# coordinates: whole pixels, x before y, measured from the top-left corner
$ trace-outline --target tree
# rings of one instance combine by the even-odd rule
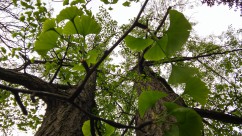
[[[67,6],[55,18],[51,18],[51,13],[41,1],[22,0],[22,1],[10,1],[5,5],[1,6],[1,11],[11,15],[16,22],[14,26],[1,19],[1,26],[5,31],[1,32],[1,65],[0,70],[1,106],[1,125],[4,129],[16,124],[20,130],[25,130],[29,127],[37,130],[35,135],[131,135],[178,135],[191,136],[204,134],[209,135],[219,134],[224,135],[239,135],[234,127],[241,130],[242,119],[241,110],[241,65],[241,47],[236,32],[232,29],[220,37],[221,41],[217,42],[202,39],[190,34],[192,28],[191,24],[184,15],[173,7],[169,7],[158,22],[149,23],[150,18],[142,14],[148,3],[148,0],[144,2],[137,17],[133,20],[131,24],[118,27],[117,22],[113,21],[108,13],[104,8],[100,8],[100,12],[95,16],[86,7],[90,1],[78,0],[66,0],[62,3]],[[116,64],[112,62],[114,49],[121,45],[119,57],[124,59],[124,63]],[[37,107],[46,105],[44,116],[37,114]],[[119,1],[101,0],[106,4],[114,4]],[[17,6],[21,13],[13,11],[14,6]],[[123,3],[124,6],[128,6],[132,0]],[[16,123],[10,120],[17,118]],[[14,107],[20,107],[20,111]],[[220,129],[222,125],[224,130]]]

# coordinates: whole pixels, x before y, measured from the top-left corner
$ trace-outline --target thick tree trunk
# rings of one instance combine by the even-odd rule
[[[43,122],[41,126],[35,135],[38,136],[82,136],[82,126],[85,121],[89,119],[86,115],[76,108],[71,104],[67,102],[59,100],[53,98],[52,100],[51,98],[46,101],[47,107]],[[91,113],[92,110],[95,106],[94,96],[96,87],[96,73],[95,71],[89,79],[86,85],[84,90],[82,91],[80,95],[75,101],[76,105],[77,104],[83,109]],[[72,88],[74,89],[68,90],[70,93],[74,91],[76,89]]]
[[[180,97],[174,92],[173,91],[166,81],[166,80],[159,76],[154,73],[153,70],[148,67],[145,67],[142,71],[136,70],[140,72],[137,72],[144,75],[144,78],[135,83],[134,87],[137,91],[138,95],[140,95],[143,90],[152,90],[165,92],[168,96],[158,101],[155,106],[146,112],[143,118],[141,118],[137,113],[136,120],[136,125],[138,126],[143,123],[147,121],[151,121],[152,120],[157,119],[158,116],[163,116],[164,107],[163,103],[165,102],[169,102],[174,101],[178,104],[184,106],[185,106],[185,104],[183,100],[177,97]],[[164,119],[162,119],[166,121],[164,122],[161,121],[151,125],[149,125],[143,128],[142,131],[136,131],[136,135],[139,136],[162,136],[166,130],[167,130],[171,127],[169,123],[164,123],[167,122],[174,122],[176,121],[174,117],[170,116],[169,116]]]

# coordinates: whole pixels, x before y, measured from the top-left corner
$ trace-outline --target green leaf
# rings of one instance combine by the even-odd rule
[[[47,31],[43,33],[42,32],[39,38],[35,43],[35,45],[34,50],[38,52],[41,55],[45,55],[47,52],[55,47],[57,47],[57,46],[56,42],[59,36],[60,35],[56,32],[52,30],[48,30],[50,31]]]
[[[105,132],[104,136],[110,136],[114,133],[115,129],[114,127],[106,123],[105,124]]]
[[[73,20],[76,16],[81,15],[82,15],[82,11],[75,6],[71,6],[73,7],[68,7],[62,10],[59,14],[60,15],[57,15],[56,19],[58,23],[61,21],[66,19]]]
[[[73,23],[71,22],[73,21],[68,21],[64,27],[63,30],[63,34],[77,34],[77,32],[75,27]]]
[[[168,38],[167,40],[167,36],[165,36],[154,44],[152,46],[144,55],[144,58],[148,60],[149,60],[157,61],[162,59],[167,55],[164,52],[165,47],[166,48]]]
[[[86,120],[88,121],[85,121],[82,127],[82,131],[84,136],[91,136],[90,127],[90,120]]]
[[[154,106],[157,101],[161,98],[166,96],[167,94],[164,93],[160,91],[143,91],[140,95],[138,99],[138,108],[140,116],[143,117],[146,111],[150,108]]]
[[[179,127],[176,125],[171,125],[173,126],[169,129],[171,130],[166,131],[164,136],[180,136],[179,133]]]
[[[118,1],[119,0],[100,0],[106,4],[116,4]]]
[[[137,51],[141,51],[143,50],[154,42],[152,39],[134,38],[136,37],[130,36],[129,35],[124,39],[127,46],[132,50]]]
[[[172,67],[172,71],[168,81],[171,84],[185,83],[196,74],[200,71],[196,68],[193,68],[185,66],[186,67],[181,67],[173,65]]]
[[[55,20],[56,19],[48,19],[43,23],[43,27],[42,31],[45,32],[51,29],[54,29],[56,27]]]
[[[81,71],[81,72],[85,71],[84,67],[83,66],[79,64],[75,64],[73,68],[72,69],[77,71]]]
[[[69,0],[64,0],[63,2],[63,6],[64,6],[69,4]]]
[[[169,28],[167,32],[168,37],[169,41],[168,39],[167,51],[168,55],[171,55],[177,51],[180,50],[187,40],[189,36],[191,28],[191,24],[188,21],[184,16],[183,14],[175,10],[170,10],[169,15],[170,13],[170,24]]]
[[[89,16],[87,16],[83,15],[82,17],[81,15],[81,18],[77,16],[74,20],[74,22],[79,34],[83,34],[81,35],[85,36],[89,34],[97,34],[101,31],[101,27],[100,26],[95,20],[96,19],[94,19]]]
[[[187,94],[191,96],[192,97],[201,104],[203,105],[206,104],[209,92],[210,92],[205,83],[198,78],[197,77],[193,77],[195,78],[192,78],[186,82],[186,85],[184,94]]]
[[[97,50],[92,50],[90,51],[89,51],[87,55],[88,55],[87,58],[87,60],[86,60],[89,66],[91,65],[89,64],[95,64],[97,60],[97,58],[99,54]]]
[[[193,110],[188,108],[177,108],[172,111],[171,115],[175,116],[177,120],[177,124],[179,129],[179,136],[201,136],[201,134],[203,127],[202,120],[200,116]]]
[[[128,1],[127,1],[122,4],[122,5],[126,7],[129,7],[130,6],[130,2]]]
[[[168,113],[172,112],[174,109],[181,108],[181,106],[176,104],[177,103],[171,102],[165,102],[164,105],[165,106]]]
[[[85,0],[73,0],[71,3],[71,5],[75,5],[79,3],[85,3]]]

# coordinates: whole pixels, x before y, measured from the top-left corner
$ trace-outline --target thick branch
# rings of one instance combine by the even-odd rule
[[[193,108],[201,117],[207,118],[220,121],[222,122],[236,124],[242,124],[242,117],[238,117],[236,116],[225,114],[221,112],[219,112],[208,110],[203,109]]]
[[[48,84],[48,83],[37,77],[29,74],[25,74],[18,72],[17,72],[13,70],[5,69],[0,67],[0,79],[13,84],[18,84],[23,86],[31,90],[39,90],[53,92],[57,89],[52,86]]]

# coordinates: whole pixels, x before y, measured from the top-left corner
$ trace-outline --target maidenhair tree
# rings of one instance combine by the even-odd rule
[[[55,16],[51,16],[52,10],[43,2],[39,0],[35,1],[26,0],[1,2],[0,10],[2,14],[0,22],[1,31],[0,36],[0,61],[0,95],[1,107],[0,112],[1,128],[2,134],[8,135],[12,126],[24,131],[31,129],[36,136],[50,135],[140,135],[192,136],[209,135],[238,135],[242,125],[241,104],[241,54],[242,48],[238,35],[238,31],[231,28],[220,36],[202,39],[192,33],[192,24],[176,7],[181,4],[165,6],[158,16],[152,16],[154,11],[144,14],[146,6],[152,3],[147,0],[143,2],[140,11],[130,24],[119,27],[111,17],[106,9],[101,7],[99,12],[95,15],[87,7],[91,1],[79,0],[63,0],[64,8]],[[119,0],[100,0],[106,5],[116,4]],[[123,2],[123,6],[128,6],[133,2],[139,1],[128,0]],[[211,1],[202,1],[211,5]],[[235,4],[239,7],[239,3],[235,0]]]

